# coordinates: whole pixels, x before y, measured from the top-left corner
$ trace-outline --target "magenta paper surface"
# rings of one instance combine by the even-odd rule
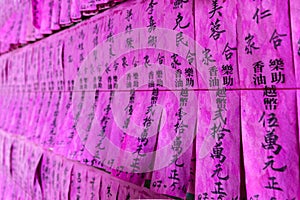
[[[298,108],[300,95],[298,91],[300,39],[299,31],[299,1],[280,2],[276,1],[245,1],[142,0],[115,1],[97,0],[55,0],[27,1],[0,3],[0,198],[5,199],[163,199],[169,198],[192,199],[230,199],[293,200],[299,197],[299,142]]]

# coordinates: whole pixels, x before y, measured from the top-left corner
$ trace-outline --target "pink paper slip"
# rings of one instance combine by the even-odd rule
[[[238,19],[237,23],[238,41],[238,56],[240,83],[242,88],[253,89],[241,91],[242,135],[246,183],[247,197],[255,199],[296,199],[299,195],[299,149],[297,139],[297,127],[296,114],[297,116],[296,94],[296,90],[288,90],[285,88],[296,88],[295,75],[292,59],[291,32],[289,24],[288,10],[289,10],[288,2],[275,1],[251,2],[246,8],[243,2],[238,1]],[[281,12],[277,12],[280,7]]]

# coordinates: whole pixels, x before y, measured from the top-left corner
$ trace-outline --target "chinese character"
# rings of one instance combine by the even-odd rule
[[[160,65],[164,63],[164,58],[165,58],[163,54],[162,56],[159,52],[157,60],[158,61]]]
[[[212,173],[211,177],[217,176],[220,180],[228,180],[229,179],[229,175],[223,177],[222,178],[220,174],[221,172],[222,171],[223,171],[221,164],[217,164],[215,167],[217,168],[214,170],[213,171],[213,175]]]
[[[171,57],[173,60],[173,62],[171,64],[172,68],[176,69],[178,65],[179,66],[182,64],[178,61],[177,56],[179,55],[174,53]]]
[[[188,46],[188,42],[186,40],[184,43],[183,38],[184,40],[183,35],[183,34],[184,33],[180,32],[176,34],[176,46],[178,47],[180,43],[181,43],[186,46]]]
[[[231,64],[227,65],[222,65],[222,71],[224,75],[232,75],[233,73],[233,68]]]
[[[174,4],[172,5],[174,5],[173,9],[182,8],[183,7],[183,3],[188,3],[188,0],[175,0]]]
[[[279,59],[270,59],[269,64],[269,65],[271,69],[271,71],[272,71],[276,70],[274,71],[284,70],[284,63],[282,59],[281,58]]]
[[[273,42],[274,47],[276,50],[278,46],[281,46],[282,39],[280,38],[283,37],[287,36],[287,34],[281,34],[277,33],[277,30],[275,29],[270,40],[268,41],[271,43]]]
[[[156,4],[157,6],[157,2],[154,2],[154,0],[151,0],[146,10],[147,12],[148,10],[148,14],[151,15],[153,13],[154,7]]]
[[[264,63],[261,61],[257,61],[259,62],[255,62],[253,65],[254,71],[254,73],[262,73],[263,71]]]
[[[267,133],[268,132],[264,137],[265,143],[262,143],[262,147],[267,150],[268,150],[272,149],[274,154],[277,155],[279,154],[282,148],[281,145],[280,145],[276,143],[278,139],[278,136],[274,134],[275,130],[276,129],[272,129],[270,132],[268,129]]]
[[[150,35],[148,38],[148,45],[154,47],[156,47],[157,41],[157,36]]]
[[[211,134],[214,139],[216,135],[219,131],[221,127],[221,123],[219,123],[218,127],[215,122],[214,125],[210,130],[213,132]]]
[[[275,157],[271,156],[266,157],[270,160],[265,163],[265,167],[263,168],[264,170],[268,167],[270,166],[272,170],[279,172],[283,172],[287,169],[287,165],[284,166],[279,168],[276,168],[272,165],[276,162],[272,159]]]
[[[202,63],[206,65],[209,65],[209,62],[215,62],[215,60],[211,59],[212,55],[210,54],[209,54],[211,50],[207,48],[206,47],[204,51],[201,52],[204,54],[204,58],[202,59]]]
[[[285,74],[284,74],[281,72],[273,72],[275,73],[271,73],[271,77],[272,77],[271,83],[285,83]]]
[[[126,38],[126,48],[134,48],[133,43],[132,45],[133,41],[133,38]]]
[[[185,75],[188,77],[193,77],[194,72],[193,74],[193,68],[186,68],[185,71]]]
[[[187,54],[186,59],[187,59],[189,64],[191,65],[193,62],[195,58],[196,54],[196,53],[189,52],[191,51],[189,50]]]
[[[278,182],[275,182],[276,178],[277,177],[270,177],[267,179],[271,180],[268,182],[268,186],[265,186],[265,188],[270,189],[276,190],[283,191],[280,187],[276,187],[277,184],[278,186]]]
[[[125,19],[129,22],[132,18],[133,14],[132,13],[132,9],[126,10],[127,13]]]
[[[222,198],[228,195],[226,194],[228,193],[224,192],[224,188],[222,187],[222,183],[220,182],[216,182],[215,184],[217,187],[214,191],[210,191],[214,194],[217,194],[221,196],[218,196],[218,199],[224,199]]]
[[[217,142],[213,148],[213,153],[211,153],[211,158],[215,159],[216,158],[220,159],[220,163],[222,163],[226,160],[226,156],[222,153],[224,149],[222,146],[222,142]]]
[[[211,67],[209,68],[210,76],[217,76],[217,74],[218,70],[216,66]]]
[[[220,119],[224,125],[225,123],[226,125],[227,120],[226,116],[224,119],[222,112],[225,110],[219,108],[217,109],[219,110],[215,111],[215,116],[213,120],[215,120],[219,118],[220,118]]]
[[[259,47],[255,47],[255,43],[253,42],[254,36],[249,33],[248,34],[245,38],[246,43],[247,41],[247,47],[246,45],[245,50],[247,54],[251,54],[252,56],[252,52],[253,48],[255,50],[259,49]]]
[[[211,76],[209,81],[210,83],[210,87],[214,87],[219,86],[219,79],[216,77],[212,78]]]
[[[182,29],[188,28],[190,24],[190,23],[189,21],[186,25],[182,26],[181,23],[183,19],[183,17],[180,12],[179,12],[176,19],[176,24],[174,28],[172,29],[175,30],[178,26]]]
[[[145,153],[141,153],[143,150],[143,145],[141,144],[140,143],[137,147],[136,151],[134,152],[133,153],[133,154],[138,153],[138,156],[143,157],[147,155]]]
[[[262,19],[272,15],[270,12],[270,10],[264,10],[266,11],[261,11],[260,14],[260,18]],[[259,22],[259,15],[258,17],[259,13],[259,9],[257,8],[255,13],[252,19],[256,21],[257,25]]]
[[[213,18],[217,11],[220,17],[221,15],[222,17],[222,13],[220,11],[223,7],[218,5],[218,0],[212,0],[213,6],[212,10],[209,12],[210,16],[209,18],[211,18],[209,19]]]
[[[257,76],[257,74],[254,74],[253,78],[254,82],[254,85],[265,85],[266,83],[266,77],[264,75],[260,74]]]
[[[151,66],[150,62],[149,57],[147,54],[144,58],[145,62],[144,65],[147,69],[148,66]]]
[[[107,187],[107,193],[106,193],[108,198],[112,196],[111,191],[111,186],[109,184]]]
[[[233,50],[236,51],[237,49],[238,48],[234,48],[230,47],[228,43],[226,43],[225,47],[222,53],[223,56],[225,53],[226,60],[232,59],[231,58],[233,54],[232,52]]]
[[[139,164],[140,159],[138,157],[134,159],[132,160],[135,160],[131,163],[130,167],[132,167],[132,173],[134,173],[138,171],[140,169]]]
[[[276,87],[277,86],[273,85],[270,87],[265,86],[264,95],[264,96],[271,97],[277,97]]]
[[[221,34],[227,31],[223,30],[219,30],[221,25],[220,24],[220,20],[217,18],[215,22],[211,22],[211,29],[210,27],[211,32],[212,32],[210,36],[209,35],[210,39],[212,36],[214,40],[218,40],[219,39]]]
[[[109,53],[110,57],[112,57],[116,55],[113,53],[112,45],[110,43]]]
[[[122,64],[123,68],[126,68],[128,65],[127,61],[127,57],[124,56],[122,59]]]
[[[132,24],[128,24],[128,26],[127,24],[125,30],[126,34],[129,33],[133,32],[132,31]]]
[[[148,28],[148,32],[150,33],[156,29],[156,23],[153,17],[154,16],[150,16],[149,21],[149,25],[147,26]]]
[[[223,85],[228,86],[232,86],[233,84],[233,77],[229,76],[223,76]]]
[[[172,170],[171,169],[171,174],[167,177],[172,180],[176,180],[179,181],[180,180],[178,176],[179,176],[179,175],[176,169]]]

